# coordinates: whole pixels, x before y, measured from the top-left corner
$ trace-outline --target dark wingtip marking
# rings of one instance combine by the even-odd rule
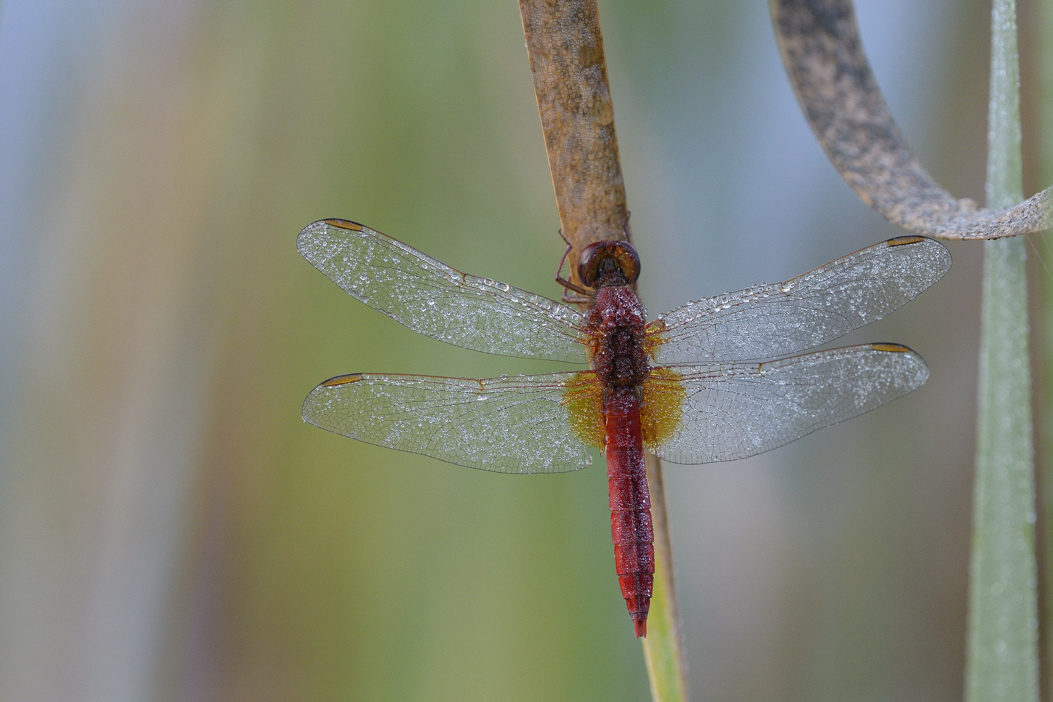
[[[886,242],[889,246],[896,246],[907,245],[921,242],[927,240],[927,237],[914,235],[906,235],[891,239]]]
[[[900,344],[894,343],[875,343],[871,345],[874,350],[895,353],[911,353],[911,349]]]
[[[329,387],[342,385],[359,381],[363,378],[361,373],[355,373],[353,374],[348,374],[334,377],[327,380],[322,383],[321,386]]]
[[[361,231],[365,228],[363,225],[350,221],[341,219],[337,219],[328,219],[322,220],[328,225],[353,231]]]

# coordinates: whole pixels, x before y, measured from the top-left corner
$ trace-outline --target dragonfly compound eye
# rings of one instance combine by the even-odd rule
[[[640,274],[640,260],[635,248],[626,241],[603,241],[592,243],[583,249],[579,259],[579,277],[587,287],[596,288],[606,285],[624,285],[634,283]]]

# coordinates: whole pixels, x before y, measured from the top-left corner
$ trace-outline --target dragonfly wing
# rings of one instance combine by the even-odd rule
[[[686,304],[649,324],[648,333],[654,335],[656,361],[663,365],[715,360],[768,359],[812,348],[881,318],[902,306],[940,279],[952,266],[948,249],[936,241],[918,236],[904,236],[869,247],[785,282],[763,285]]]
[[[462,273],[404,244],[360,224],[342,220],[331,219],[314,222],[303,229],[297,240],[297,249],[310,263],[356,299],[388,315],[413,330],[451,344],[488,353],[573,362],[586,362],[585,347],[579,342],[581,313],[576,309],[503,283]]]
[[[591,371],[476,380],[413,375],[356,374],[336,377],[314,388],[303,404],[303,420],[332,432],[380,446],[427,455],[448,462],[479,469],[508,473],[549,473],[573,471],[592,463],[588,446],[576,435],[565,398],[569,389],[595,383]]]
[[[668,367],[680,380],[656,380],[683,383],[669,390],[683,397],[681,421],[670,437],[654,448],[655,455],[675,463],[695,464],[739,459],[779,447],[814,431],[870,411],[921,386],[929,375],[924,361],[910,349],[896,344],[870,344],[810,353],[765,363],[722,363]]]

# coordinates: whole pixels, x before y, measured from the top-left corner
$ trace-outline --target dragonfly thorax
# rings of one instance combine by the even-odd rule
[[[589,312],[588,324],[595,337],[592,365],[601,383],[606,387],[626,386],[639,387],[648,373],[648,359],[643,344],[645,322],[643,309],[633,291],[627,286],[602,287],[597,291],[593,305]]]

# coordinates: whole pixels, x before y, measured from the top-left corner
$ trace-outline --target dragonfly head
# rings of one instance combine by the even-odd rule
[[[632,285],[637,279],[640,272],[640,260],[635,248],[626,241],[602,241],[590,244],[582,250],[579,260],[579,277],[585,285],[594,289],[618,285]]]

